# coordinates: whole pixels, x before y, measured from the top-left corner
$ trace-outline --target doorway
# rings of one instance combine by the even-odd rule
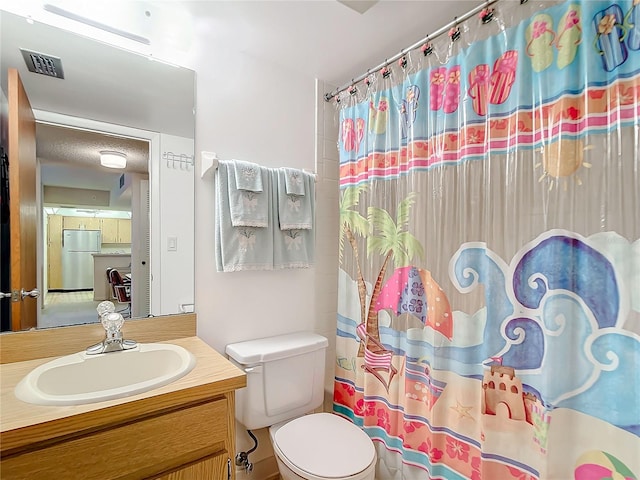
[[[131,278],[131,207],[127,210],[107,210],[93,209],[77,205],[72,208],[54,205],[44,195],[43,221],[44,245],[43,299],[38,321],[38,328],[45,328],[97,322],[96,307],[102,301],[107,300],[114,301],[111,287],[105,273],[108,268],[118,268],[125,277]],[[43,191],[47,191],[47,182],[52,182],[43,178]],[[129,310],[129,305],[120,305],[119,310]],[[73,188],[67,194],[73,194]]]
[[[140,236],[139,229],[149,215],[147,206],[139,201],[139,192],[148,181],[148,172],[150,145],[148,140],[120,136],[105,132],[48,122],[38,121],[36,128],[36,149],[38,157],[39,189],[42,222],[39,237],[39,249],[42,253],[42,296],[38,318],[38,328],[97,322],[96,306],[103,300],[114,301],[118,310],[131,312],[133,306],[115,303],[106,273],[107,269],[116,268],[124,278],[132,278],[132,265],[141,263],[138,257],[149,257],[149,252],[140,253],[139,248],[131,249]],[[113,169],[100,165],[100,151],[115,151],[124,153],[127,160],[125,169]],[[144,288],[143,276],[138,276],[138,282],[130,280],[129,287],[130,296],[137,287]],[[145,315],[145,305],[136,304],[136,313]]]

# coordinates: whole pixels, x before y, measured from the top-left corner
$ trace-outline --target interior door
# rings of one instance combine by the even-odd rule
[[[37,302],[34,297],[38,296],[37,285],[37,223],[38,219],[36,199],[36,127],[34,114],[17,70],[12,68],[8,72],[7,94],[8,98],[9,176],[10,202],[10,246],[11,290],[13,294],[11,305],[11,330],[24,330],[37,326]]]

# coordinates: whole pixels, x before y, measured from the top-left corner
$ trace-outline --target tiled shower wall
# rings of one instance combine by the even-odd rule
[[[338,136],[338,114],[333,103],[324,101],[324,93],[336,88],[316,79],[316,170],[317,174],[316,195],[316,293],[316,321],[315,332],[327,337],[329,341],[326,359],[325,388],[325,410],[331,410],[335,369],[335,356],[338,280],[339,184],[339,159],[337,146]]]

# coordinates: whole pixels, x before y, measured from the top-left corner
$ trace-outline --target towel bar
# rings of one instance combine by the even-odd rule
[[[204,178],[206,174],[210,171],[216,171],[218,164],[218,158],[216,152],[211,152],[201,151],[201,178]]]
[[[210,171],[212,172],[217,169],[219,160],[216,153],[212,152],[202,151],[201,154],[201,178],[204,178]],[[313,175],[317,183],[317,175],[315,172],[311,172],[305,169],[301,169],[304,171]]]

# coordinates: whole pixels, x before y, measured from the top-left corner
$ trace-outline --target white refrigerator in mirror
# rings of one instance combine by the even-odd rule
[[[64,290],[92,290],[94,277],[93,254],[101,252],[101,232],[98,230],[78,230],[64,229],[63,234],[62,257],[62,285]]]

